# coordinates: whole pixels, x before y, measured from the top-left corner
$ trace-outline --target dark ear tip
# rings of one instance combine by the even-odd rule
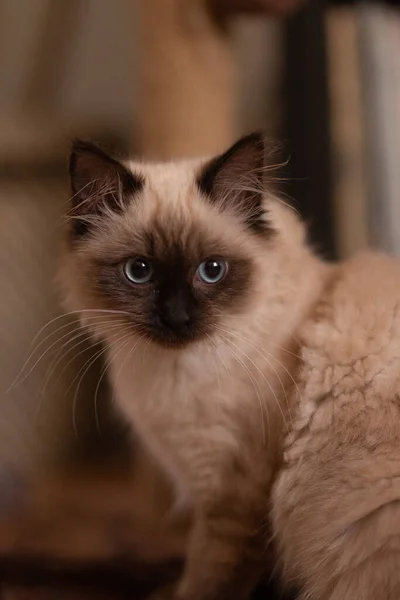
[[[264,148],[265,146],[266,135],[264,131],[262,130],[256,130],[244,136],[241,140],[244,145],[251,144],[253,144],[260,148]]]
[[[69,170],[70,176],[72,176],[74,172],[76,164],[77,159],[77,155],[81,153],[84,143],[81,139],[76,138],[72,140],[70,147],[68,163],[69,165]]]
[[[261,129],[259,129],[248,133],[246,137],[247,137],[254,140],[255,141],[264,141],[265,136],[265,132]]]
[[[80,157],[88,156],[89,155],[96,158],[109,163],[111,162],[114,163],[116,162],[105,152],[99,147],[91,142],[77,138],[72,140],[69,158],[69,170],[71,175],[75,168]]]
[[[236,141],[227,151],[224,156],[226,157],[235,155],[237,152],[248,151],[255,152],[263,161],[266,145],[266,133],[262,130],[257,130],[243,136]]]
[[[85,141],[80,138],[73,138],[71,142],[70,149],[71,154],[74,153],[79,152],[83,150],[87,147],[88,142]]]
[[[103,154],[102,150],[94,144],[88,141],[78,138],[74,138],[71,144],[70,155],[74,154],[89,153],[99,154],[99,153]]]
[[[69,166],[70,172],[72,172],[76,164],[77,159],[78,155],[86,153],[93,152],[92,148],[92,144],[83,140],[79,138],[74,138],[71,143],[69,155]]]

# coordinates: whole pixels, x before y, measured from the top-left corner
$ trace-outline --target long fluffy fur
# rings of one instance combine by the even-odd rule
[[[365,254],[337,267],[331,283],[321,298],[315,311],[298,332],[303,364],[297,378],[300,393],[293,405],[293,421],[290,434],[286,437],[284,465],[276,484],[273,499],[273,523],[280,548],[284,577],[301,585],[304,600],[397,600],[400,596],[400,289],[400,263],[385,256]]]
[[[195,182],[204,160],[157,165],[130,163],[127,167],[145,183],[140,197],[124,203],[124,212],[106,211],[106,219],[95,216],[95,229],[87,239],[66,248],[60,275],[67,307],[82,312],[82,321],[107,344],[110,375],[118,406],[169,475],[179,498],[184,498],[193,511],[194,524],[187,551],[186,568],[175,597],[181,600],[246,600],[265,565],[271,486],[276,478],[272,496],[272,526],[285,581],[296,581],[307,600],[394,600],[400,598],[400,418],[399,409],[400,327],[399,308],[400,264],[387,258],[369,254],[337,267],[323,264],[306,245],[304,228],[293,211],[265,191],[262,201],[271,237],[259,235],[246,228],[238,213],[221,211],[218,203],[205,202]],[[150,231],[155,224],[164,231],[163,237],[189,249],[198,236],[218,240],[222,246],[250,259],[252,274],[242,299],[233,309],[213,312],[212,328],[199,340],[179,350],[159,346],[122,322],[125,314],[115,315],[116,329],[102,329],[98,319],[91,319],[90,309],[109,309],[96,274],[100,264],[122,258],[142,230]]]

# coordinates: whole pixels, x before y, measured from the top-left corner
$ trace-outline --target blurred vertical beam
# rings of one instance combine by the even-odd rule
[[[327,43],[325,29],[325,12],[327,4],[326,0],[310,0],[303,10],[287,21],[284,27],[284,48],[286,65],[284,88],[285,110],[284,138],[286,143],[286,150],[290,157],[287,173],[290,183],[289,194],[294,198],[306,220],[310,222],[310,238],[328,259],[336,257],[331,174],[330,116],[327,69]]]
[[[366,142],[363,119],[363,97],[362,80],[360,71],[359,38],[360,33],[358,13],[353,6],[332,6],[327,13],[326,28],[328,48],[329,83],[331,111],[332,165],[332,183],[337,249],[340,258],[346,258],[368,247],[368,220],[366,179],[367,179],[365,150]]]
[[[140,55],[139,114],[137,119],[139,124],[139,148],[142,155],[147,158],[165,159],[217,152],[230,143],[236,134],[236,96],[233,53],[228,33],[224,27],[213,18],[204,0],[140,0]]]

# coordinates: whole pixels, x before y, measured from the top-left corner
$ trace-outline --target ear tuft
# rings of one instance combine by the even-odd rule
[[[73,196],[71,201],[73,209],[72,213],[76,221],[75,233],[79,236],[84,235],[89,229],[89,216],[101,216],[106,210],[118,213],[122,212],[133,196],[143,188],[144,182],[143,177],[133,174],[123,164],[116,160],[92,143],[76,139],[72,145],[69,163],[69,171]]]
[[[242,217],[247,225],[253,230],[259,232],[271,231],[265,216],[263,204],[264,192],[263,170],[265,149],[264,134],[260,132],[255,132],[242,138],[223,154],[213,159],[205,165],[197,180],[198,187],[208,200],[216,204],[223,210],[228,210],[236,213]]]

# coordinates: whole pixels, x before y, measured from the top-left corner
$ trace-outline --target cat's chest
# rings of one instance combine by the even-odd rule
[[[128,421],[176,482],[178,487],[186,488],[191,473],[195,472],[197,481],[206,485],[219,485],[215,478],[229,459],[239,451],[244,420],[238,419],[237,409],[238,393],[243,399],[243,390],[240,390],[240,382],[235,385],[231,376],[224,378],[209,369],[210,365],[205,361],[198,364],[191,362],[163,364],[148,358],[122,367],[116,360],[111,367],[111,379],[118,404]],[[214,465],[213,469],[209,469],[210,464]]]
[[[115,397],[122,412],[133,427],[162,462],[168,462],[167,469],[174,472],[179,465],[179,471],[186,471],[188,461],[192,466],[195,461],[207,461],[207,456],[213,456],[213,461],[225,461],[227,456],[236,453],[245,431],[252,428],[245,419],[250,418],[251,411],[244,408],[247,402],[252,406],[251,394],[247,394],[247,384],[239,378],[233,379],[231,371],[216,371],[214,364],[205,357],[176,361],[167,359],[161,362],[158,356],[148,356],[144,356],[122,368],[117,361],[112,366],[111,377],[115,392]]]
[[[285,376],[290,372],[284,365],[282,373],[260,354],[248,356],[248,361],[236,359],[236,355],[219,351],[217,357],[207,347],[202,351],[185,354],[180,357],[149,352],[138,352],[133,358],[120,356],[111,357],[110,375],[115,397],[121,410],[135,427],[173,443],[194,445],[218,438],[223,441],[231,437],[241,440],[250,437],[265,444],[266,438],[280,428],[287,402]]]
[[[212,404],[211,398],[216,392],[214,376],[207,371],[207,367],[199,363],[198,365],[158,360],[158,357],[149,357],[145,355],[121,367],[118,360],[114,360],[111,369],[111,377],[118,401],[123,411],[135,421],[139,419],[154,426],[160,421],[171,428],[175,424],[182,424],[188,420],[206,418]]]

